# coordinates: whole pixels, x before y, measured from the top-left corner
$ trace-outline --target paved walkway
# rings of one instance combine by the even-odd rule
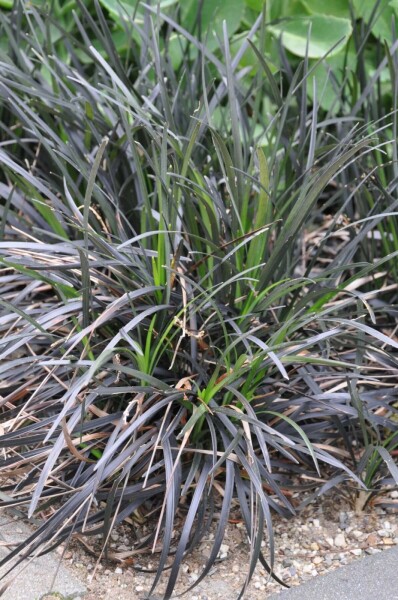
[[[271,596],[268,600],[398,600],[398,547],[371,555],[339,568],[334,571],[322,576],[318,576],[304,584]]]
[[[83,599],[86,590],[85,585],[74,576],[62,562],[60,565],[60,556],[52,552],[34,560],[25,568],[2,596],[2,600],[45,600],[55,598],[65,600],[72,600]],[[14,520],[13,516],[3,511],[0,514],[0,557],[7,555],[9,550],[5,544],[24,541],[32,530],[20,519]],[[22,567],[18,567],[11,575],[15,575]],[[54,595],[46,595],[50,592],[54,592]],[[1,581],[0,587],[5,582]]]

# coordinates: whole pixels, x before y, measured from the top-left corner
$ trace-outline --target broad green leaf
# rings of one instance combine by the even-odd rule
[[[206,44],[209,49],[213,49],[218,48],[223,37],[222,29],[224,19],[226,22],[229,37],[239,28],[244,11],[245,0],[214,0],[203,0],[200,14],[201,18],[199,24],[198,17],[199,3],[195,0],[188,0],[181,4],[181,9],[182,15],[181,22],[188,31],[193,32],[197,35],[200,24],[202,40],[206,40]]]
[[[294,16],[298,17],[305,16],[309,13],[306,8],[303,4],[302,0],[268,0],[266,3],[266,12],[267,22],[271,22],[278,19],[283,18]]]
[[[250,8],[259,12],[261,11],[265,3],[265,0],[246,0],[246,5]]]
[[[249,47],[244,54],[239,63],[239,68],[249,67],[251,68],[250,75],[253,76],[258,72],[258,60],[255,53],[251,47]],[[230,38],[230,48],[232,57],[236,57],[235,56],[239,50],[244,39],[246,39],[249,32],[246,29],[245,31],[241,31]],[[255,37],[255,45],[259,44]]]
[[[376,17],[373,17],[371,30],[373,35],[378,38],[381,38],[390,41],[392,40],[392,19],[394,15],[394,6],[387,0],[381,0],[379,5],[376,10]],[[375,8],[375,0],[353,0],[353,6],[355,15],[363,20],[367,23],[369,23]]]
[[[301,0],[303,5],[304,5],[310,14],[330,15],[334,16],[339,17],[350,19],[349,0],[334,0],[331,2],[326,2],[323,0]]]
[[[111,33],[112,41],[119,56],[125,56],[127,52],[131,49],[131,39],[140,44],[141,39],[139,33],[132,27],[127,34],[124,28],[116,28]],[[94,38],[93,42],[93,46],[102,57],[109,58],[106,50],[100,40]],[[92,60],[90,56],[86,52],[82,52],[78,47],[75,51],[80,61],[84,64],[90,63]]]
[[[296,18],[270,27],[270,29],[276,36],[281,37],[282,43],[286,49],[297,56],[303,57],[307,54],[309,58],[320,58],[326,54],[332,47],[336,46],[328,56],[332,56],[341,51],[347,42],[352,32],[352,26],[350,20],[326,15],[313,15],[308,17]],[[307,43],[309,37],[308,49],[307,53]]]
[[[311,73],[310,79],[311,81],[307,87],[308,96],[312,101],[313,97],[313,91],[312,78],[316,79],[317,100],[321,107],[328,111],[332,110],[333,114],[342,108],[341,103],[342,96],[340,89],[344,79],[352,77],[352,73],[355,73],[357,57],[352,39],[351,39],[345,51],[328,58],[317,65],[317,60],[313,59],[309,61],[309,69],[314,68]]]
[[[192,60],[196,58],[198,53],[198,49],[196,47],[189,43],[185,36],[179,33],[175,33],[170,36],[167,49],[169,55],[171,59],[171,63],[174,70],[177,71],[181,64],[183,60],[184,55],[189,51],[189,56]]]
[[[110,16],[115,22],[120,23],[127,20],[135,15],[137,11],[137,0],[99,0],[100,4],[108,11]]]
[[[133,17],[141,17],[140,19],[136,19],[142,21],[142,16],[145,10],[145,8],[139,5],[141,4],[140,0],[99,0],[100,4],[108,11],[112,19],[119,24],[124,21],[128,21]],[[160,7],[161,12],[174,4],[178,1],[176,0],[158,0],[155,5]]]

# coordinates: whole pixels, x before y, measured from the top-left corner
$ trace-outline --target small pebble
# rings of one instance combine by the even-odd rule
[[[361,538],[363,536],[363,532],[362,532],[358,530],[353,530],[351,533],[351,535],[357,539]]]
[[[378,542],[378,537],[373,533],[372,533],[368,535],[366,539],[366,543],[370,546],[373,546],[377,544]]]
[[[379,536],[383,538],[383,537],[387,537],[389,536],[389,532],[384,529],[380,529],[382,530],[378,530],[377,533]]]
[[[334,545],[337,547],[346,547],[346,542],[344,533],[341,533],[337,535],[334,540]]]
[[[123,570],[119,567],[117,567],[114,572],[116,574],[122,574],[123,572]]]
[[[293,563],[292,564],[292,560],[288,559],[284,559],[282,562],[283,567],[291,567]]]
[[[390,538],[388,537],[383,539],[383,544],[386,545],[395,545],[393,540]]]

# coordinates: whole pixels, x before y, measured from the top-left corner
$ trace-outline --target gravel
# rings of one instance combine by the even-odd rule
[[[317,505],[309,506],[295,518],[288,520],[275,516],[273,521],[276,546],[276,561],[275,572],[288,586],[296,586],[316,576],[327,573],[369,554],[377,553],[398,544],[398,509],[375,507],[357,515],[347,502],[338,497],[331,496],[320,500]],[[69,565],[86,583],[88,590],[85,600],[139,600],[147,597],[153,575],[134,571],[130,563],[96,563],[95,559],[75,540],[65,554]],[[241,523],[229,525],[216,562],[210,574],[195,588],[185,596],[191,600],[216,600],[237,597],[244,584],[248,566],[249,549],[244,528]],[[215,534],[211,532],[195,551],[184,559],[175,593],[182,593],[199,577],[211,549],[211,541]],[[282,590],[280,585],[271,580],[263,567],[258,566],[244,596],[248,600],[262,600]],[[129,528],[122,526],[112,537],[114,550],[121,551],[129,547]],[[164,577],[150,600],[161,600],[168,579]],[[146,567],[155,568],[156,560],[152,557]],[[264,554],[267,559],[267,549],[264,541]],[[389,495],[394,499],[397,495],[393,492]]]

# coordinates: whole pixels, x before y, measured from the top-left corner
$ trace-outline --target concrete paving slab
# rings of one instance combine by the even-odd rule
[[[319,576],[301,585],[271,596],[267,600],[394,600],[398,600],[398,547],[374,554],[339,568],[325,575]]]
[[[17,577],[2,597],[2,600],[46,600],[55,598],[59,600],[72,600],[83,599],[86,589],[84,583],[78,580],[74,574],[62,563],[60,565],[60,556],[52,552],[33,560]],[[1,510],[0,515],[0,541],[4,542],[0,546],[0,557],[3,558],[9,551],[4,543],[17,543],[23,541],[31,532],[30,527],[19,518],[15,520],[13,516]]]

